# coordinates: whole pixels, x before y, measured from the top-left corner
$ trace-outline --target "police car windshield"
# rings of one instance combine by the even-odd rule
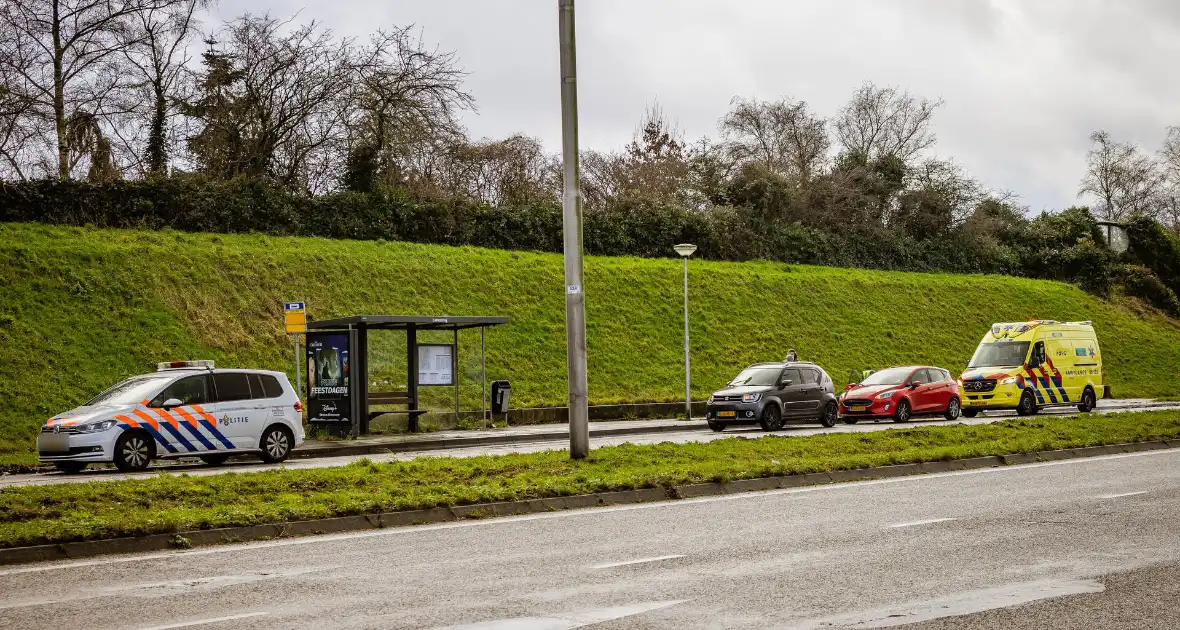
[[[116,405],[122,405],[133,404],[153,398],[174,375],[163,374],[134,377],[118,383],[89,401],[85,406],[92,406],[101,404]]]
[[[753,367],[745,369],[734,379],[728,384],[731,386],[772,386],[776,384],[779,375],[783,370],[779,367]]]
[[[862,381],[861,385],[867,386],[890,385],[899,385],[905,382],[905,381],[912,371],[907,368],[892,368],[873,373]]]
[[[983,343],[979,346],[968,366],[969,368],[1000,367],[1018,366],[1024,364],[1031,342],[1008,342]]]

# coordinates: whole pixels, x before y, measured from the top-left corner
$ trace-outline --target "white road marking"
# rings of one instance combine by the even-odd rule
[[[110,587],[84,589],[73,589],[48,598],[17,600],[0,600],[0,610],[49,605],[72,601],[129,595],[137,597],[165,597],[178,595],[192,590],[206,588],[216,588],[298,576],[326,570],[334,567],[326,567],[267,573],[255,573],[194,578],[151,583],[124,584]]]
[[[1118,494],[1104,495],[1096,497],[1096,499],[1103,499],[1101,500],[1119,498],[1142,495],[1147,493],[1147,491],[1140,491],[1136,492],[1131,492]]]
[[[683,555],[667,555],[665,556],[653,557],[613,563],[602,564],[589,567],[592,569],[604,569],[638,564],[655,562],[686,557]]]
[[[887,526],[890,528],[901,528],[932,524],[957,520],[957,518],[939,518],[935,519],[931,519],[900,523]]]
[[[249,613],[197,620],[166,625],[148,627],[139,630],[169,630],[232,621],[268,615],[271,614],[268,612],[255,612]]]
[[[801,630],[809,630],[834,627],[883,628],[911,624],[948,617],[967,615],[984,611],[1021,605],[1040,600],[1072,595],[1102,593],[1105,585],[1093,580],[1043,580],[1038,582],[1020,583],[966,592],[923,602],[913,602],[885,608],[805,621],[792,627]]]
[[[617,607],[603,608],[539,617],[525,617],[505,619],[446,627],[436,630],[569,630],[631,616],[680,604],[690,600],[670,600]]]
[[[575,517],[625,511],[673,508],[686,505],[731,501],[754,500],[785,495],[805,495],[818,492],[837,492],[847,489],[890,484],[923,482],[935,479],[986,474],[1001,474],[1036,468],[1093,464],[1122,459],[1180,455],[1180,449],[1159,450],[969,470],[922,474],[884,479],[826,484],[794,488],[701,497],[687,499],[568,510],[485,519],[382,529],[226,545],[199,549],[104,557],[90,560],[62,561],[0,570],[0,577],[20,574],[173,558],[177,556],[197,556],[244,552],[279,547],[327,543],[381,536],[407,535],[428,531],[473,527],[486,527],[528,521]]]

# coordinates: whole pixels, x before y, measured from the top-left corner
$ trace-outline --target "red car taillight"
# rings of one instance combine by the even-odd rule
[[[294,408],[296,412],[302,413],[303,411],[303,406],[301,401],[297,400],[294,404]]]

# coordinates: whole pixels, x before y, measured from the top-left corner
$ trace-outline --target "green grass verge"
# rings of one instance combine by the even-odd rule
[[[0,490],[0,546],[5,547],[117,537],[459,505],[847,469],[1175,438],[1180,437],[1180,412],[1168,411],[1097,416],[1026,419],[979,425],[924,427],[861,433],[823,434],[797,438],[776,436],[688,444],[626,445],[596,449],[586,461],[571,461],[563,451],[468,458],[425,458],[403,463],[376,464],[368,461],[337,468],[226,474],[198,477],[161,475],[152,479],[38,486]]]
[[[564,286],[561,256],[416,244],[0,224],[0,464],[31,464],[36,430],[47,417],[75,406],[124,376],[150,371],[161,360],[210,357],[221,365],[293,370],[293,346],[281,329],[281,301],[305,299],[314,318],[359,314],[507,315],[513,323],[488,333],[488,377],[512,380],[514,406],[564,405],[566,393]],[[752,362],[781,359],[790,347],[827,368],[841,386],[850,370],[914,363],[936,364],[958,373],[992,323],[1037,318],[1094,319],[1107,361],[1108,378],[1117,395],[1151,397],[1174,394],[1180,355],[1180,327],[1158,314],[1102,301],[1066,284],[996,276],[953,276],[695,260],[689,264],[694,397],[703,398]],[[682,270],[680,260],[588,257],[585,272],[591,404],[678,400],[683,394]],[[397,389],[406,383],[404,337],[388,332],[373,336],[375,379]],[[462,400],[466,409],[480,408],[478,332],[460,335]],[[427,389],[427,403],[441,409],[450,408],[450,389]],[[423,341],[449,341],[448,334],[423,335]]]

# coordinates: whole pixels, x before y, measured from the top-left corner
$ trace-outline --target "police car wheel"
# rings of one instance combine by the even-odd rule
[[[712,431],[717,432],[721,432],[725,430],[726,424],[709,420],[708,422],[708,426]]]
[[[261,451],[260,458],[267,463],[278,463],[287,459],[291,451],[293,440],[290,430],[281,425],[272,425],[263,434],[260,445]]]
[[[87,462],[67,461],[62,462],[55,462],[54,465],[57,470],[65,474],[76,474],[82,472],[87,466]]]
[[[1095,409],[1096,405],[1096,400],[1095,395],[1092,389],[1088,388],[1083,392],[1081,401],[1078,407],[1080,412],[1087,413]]]
[[[212,466],[218,466],[223,464],[227,461],[229,456],[225,454],[218,454],[216,455],[205,455],[200,457],[201,461],[206,464]]]
[[[113,462],[120,471],[134,471],[146,469],[155,456],[155,443],[146,432],[137,430],[131,430],[123,432],[116,441],[113,456]]]

